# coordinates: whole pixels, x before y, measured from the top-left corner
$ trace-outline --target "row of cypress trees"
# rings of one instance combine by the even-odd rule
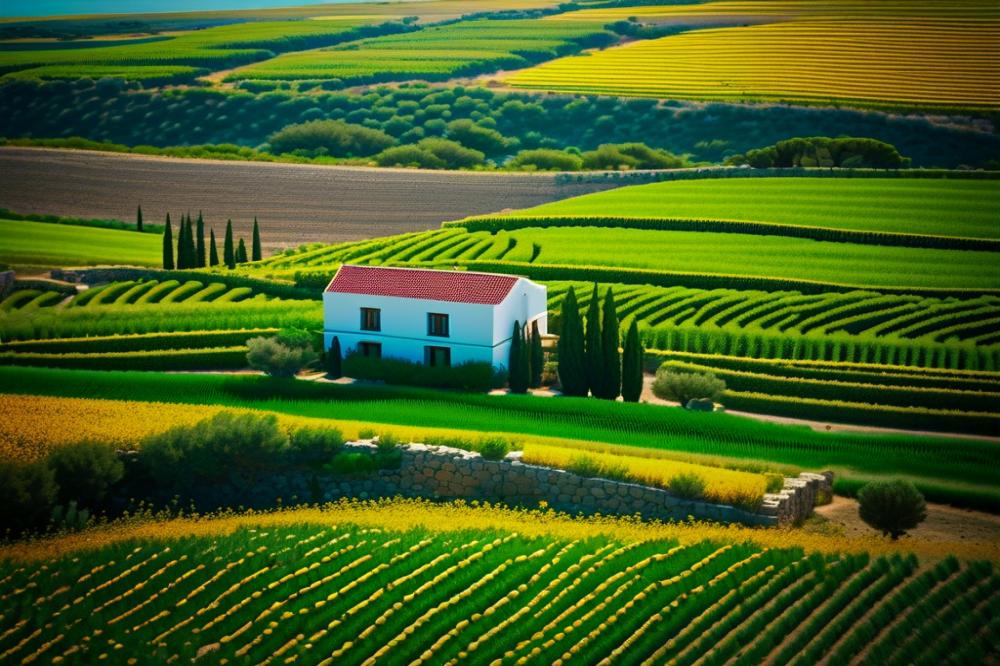
[[[574,289],[571,286],[562,304],[560,337],[558,343],[558,374],[564,395],[584,397],[590,394],[602,399],[615,400],[620,394],[627,402],[638,402],[642,392],[644,350],[640,340],[636,320],[631,322],[620,352],[620,325],[612,289],[608,287],[601,306],[597,286],[595,283],[586,318],[586,327],[581,317]]]
[[[214,229],[209,229],[210,237],[207,247],[205,239],[205,223],[200,211],[195,222],[190,214],[182,215],[176,245],[176,259],[174,251],[173,230],[170,216],[167,212],[162,243],[162,260],[163,268],[168,270],[197,268],[220,265],[220,261]],[[222,262],[230,269],[249,260],[258,261],[262,259],[262,252],[258,220],[254,218],[251,253],[248,257],[245,241],[241,237],[235,246],[231,219],[227,223],[222,258]],[[141,207],[137,219],[138,224],[141,219]]]
[[[529,388],[537,388],[541,386],[544,361],[544,356],[537,321],[532,322],[529,333],[528,326],[522,326],[519,321],[514,321],[508,364],[508,382],[511,393],[526,393]]]

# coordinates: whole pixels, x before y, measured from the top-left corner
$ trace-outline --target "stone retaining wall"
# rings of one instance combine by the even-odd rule
[[[678,498],[658,488],[612,480],[582,477],[568,471],[521,463],[517,451],[500,461],[486,460],[476,453],[445,447],[410,444],[401,447],[400,469],[384,470],[360,477],[334,477],[325,482],[323,501],[346,496],[366,498],[389,496],[420,497],[434,499],[475,499],[517,505],[535,506],[542,500],[555,509],[571,512],[629,515],[640,514],[648,518],[683,520],[689,518],[752,525],[775,525],[798,521],[811,514],[818,497],[831,492],[832,474],[804,474],[787,480],[781,492],[766,496],[763,505],[755,512],[736,507]],[[353,442],[345,445],[347,451],[372,453],[376,446],[369,442]]]

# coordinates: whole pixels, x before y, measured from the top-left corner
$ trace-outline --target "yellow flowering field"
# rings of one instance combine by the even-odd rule
[[[595,451],[583,451],[573,448],[528,442],[523,447],[523,462],[565,469],[571,469],[582,464],[593,466],[598,471],[616,470],[635,482],[665,488],[671,480],[679,475],[695,475],[703,481],[705,486],[705,497],[708,501],[745,506],[758,505],[767,488],[767,478],[762,474],[705,466],[671,459],[642,457]]]

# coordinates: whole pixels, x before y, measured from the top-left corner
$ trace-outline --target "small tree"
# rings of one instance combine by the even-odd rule
[[[162,239],[162,265],[165,270],[172,270],[175,268],[174,253],[172,235],[172,227],[169,213],[167,213],[166,218],[164,231]]]
[[[530,337],[530,379],[529,383],[532,388],[537,388],[541,386],[544,363],[544,354],[542,344],[541,335],[539,331],[537,320],[532,322]]]
[[[622,362],[622,397],[625,402],[638,402],[642,394],[643,382],[643,362],[644,350],[640,339],[636,320],[632,319],[624,342]]]
[[[273,377],[291,377],[315,361],[318,355],[312,348],[311,335],[307,332],[294,330],[280,331],[276,337],[256,337],[247,341],[248,350],[247,357],[250,366],[263,371]]]
[[[238,246],[236,251],[235,260],[237,264],[247,263],[248,259],[246,246],[243,238],[241,237],[239,240]]]
[[[185,237],[186,231],[186,219],[183,213],[182,215],[179,224],[177,237],[176,260],[175,264],[177,269],[183,269],[187,268],[186,261],[186,241]]]
[[[230,218],[227,222],[226,230],[224,240],[223,260],[228,269],[234,269],[236,264],[236,259],[233,236],[232,222]]]
[[[859,513],[862,520],[871,527],[896,540],[900,537],[926,519],[926,504],[923,496],[910,481],[900,480],[873,481],[858,491]]]
[[[254,221],[252,235],[252,253],[251,255],[252,261],[260,261],[262,258],[262,253],[260,233],[257,219],[255,216]]]
[[[82,442],[54,448],[49,456],[48,462],[54,473],[60,503],[67,506],[74,501],[83,507],[97,508],[103,500],[112,486],[120,480],[124,473],[124,466],[114,449],[104,444],[89,442]]]
[[[219,263],[219,259],[216,239],[214,233],[214,229],[210,229],[209,263],[209,266],[217,266]]]
[[[138,232],[143,232],[143,216],[142,212],[141,205],[137,206],[136,223],[136,228]]]
[[[203,267],[207,266],[206,248],[204,230],[204,219],[200,210],[196,226],[196,235],[195,262],[197,267]]]
[[[598,289],[596,282],[593,288],[590,302],[588,306],[586,321],[585,348],[585,366],[587,374],[588,388],[596,397],[601,391],[601,385],[605,377],[604,366],[604,355],[602,345],[602,335],[600,321],[600,311]]]
[[[653,393],[661,399],[677,401],[683,406],[687,405],[690,400],[705,399],[717,400],[725,390],[725,382],[717,378],[712,374],[689,373],[677,371],[665,363],[657,370],[656,377],[652,387]]]
[[[619,346],[620,338],[620,327],[612,290],[610,287],[605,293],[603,307],[601,335],[601,365],[603,373],[596,386],[592,388],[596,397],[609,400],[615,400],[620,395],[622,374]]]
[[[526,353],[524,347],[524,334],[519,321],[514,321],[508,363],[508,379],[510,391],[514,393],[526,394],[528,387],[528,375],[526,371]]]
[[[565,395],[582,397],[588,394],[588,383],[585,362],[585,350],[584,333],[574,289],[570,287],[562,303],[560,320],[561,326],[557,349],[558,357],[558,374],[562,391]]]
[[[342,365],[342,354],[340,342],[338,336],[334,336],[332,340],[326,356],[326,364],[327,374],[330,378],[337,379],[343,376]]]

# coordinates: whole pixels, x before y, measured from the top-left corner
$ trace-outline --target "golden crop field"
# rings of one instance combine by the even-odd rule
[[[824,4],[801,1],[756,3],[726,2],[692,6],[628,8],[574,12],[546,20],[581,19],[609,22],[634,17],[644,24],[702,25],[706,23],[761,24],[699,29],[549,62],[509,74],[503,82],[517,88],[649,97],[757,101],[850,101],[865,104],[930,105],[953,107],[995,107],[1000,105],[1000,24],[995,4],[962,3],[952,7],[938,3],[918,4],[913,8],[895,3],[872,9],[857,3]]]

